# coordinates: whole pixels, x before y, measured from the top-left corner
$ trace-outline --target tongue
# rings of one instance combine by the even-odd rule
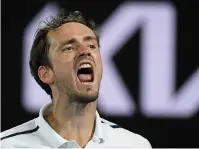
[[[78,77],[81,82],[91,82],[92,80],[92,75],[88,74],[79,74]]]

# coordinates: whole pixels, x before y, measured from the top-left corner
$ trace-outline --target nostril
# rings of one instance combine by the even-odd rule
[[[79,57],[84,56],[91,56],[91,53],[89,52],[82,52],[79,56]]]

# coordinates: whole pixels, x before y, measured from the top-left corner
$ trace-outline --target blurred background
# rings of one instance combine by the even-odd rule
[[[16,1],[12,0],[8,1],[2,0],[2,87],[1,110],[1,132],[37,117],[41,106],[51,101],[46,94],[36,83],[30,75],[30,71],[28,65],[30,48],[34,37],[34,34],[41,21],[52,15],[55,15],[60,8],[64,8],[68,11],[79,10],[88,18],[93,19],[96,23],[101,34],[101,51],[104,67],[104,74],[101,86],[98,102],[98,111],[102,117],[119,125],[124,128],[141,135],[148,139],[154,148],[161,147],[199,147],[199,48],[198,44],[199,36],[199,2],[196,0],[182,1],[184,0],[160,1],[128,1],[124,0],[104,1],[56,0],[55,1],[45,0],[27,0]]]

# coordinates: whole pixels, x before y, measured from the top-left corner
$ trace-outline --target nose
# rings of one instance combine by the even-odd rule
[[[85,45],[81,45],[79,52],[78,56],[79,54],[79,57],[84,56],[91,56],[91,54],[89,50]]]
[[[79,53],[79,57],[86,56],[91,56],[91,52],[90,54],[89,50],[84,50]]]

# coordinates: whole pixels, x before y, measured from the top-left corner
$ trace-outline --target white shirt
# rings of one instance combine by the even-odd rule
[[[41,108],[39,113],[39,117],[32,120],[23,124],[13,128],[5,131],[1,133],[1,147],[4,148],[80,148],[80,147],[75,140],[68,141],[63,138],[57,133],[53,130],[51,126],[47,123],[43,116],[48,113],[51,108],[51,104],[47,104]],[[87,144],[85,148],[142,148],[152,148],[148,140],[137,134],[131,132],[122,128],[115,124],[101,118],[96,110],[96,123],[95,130],[94,134],[92,138]]]

